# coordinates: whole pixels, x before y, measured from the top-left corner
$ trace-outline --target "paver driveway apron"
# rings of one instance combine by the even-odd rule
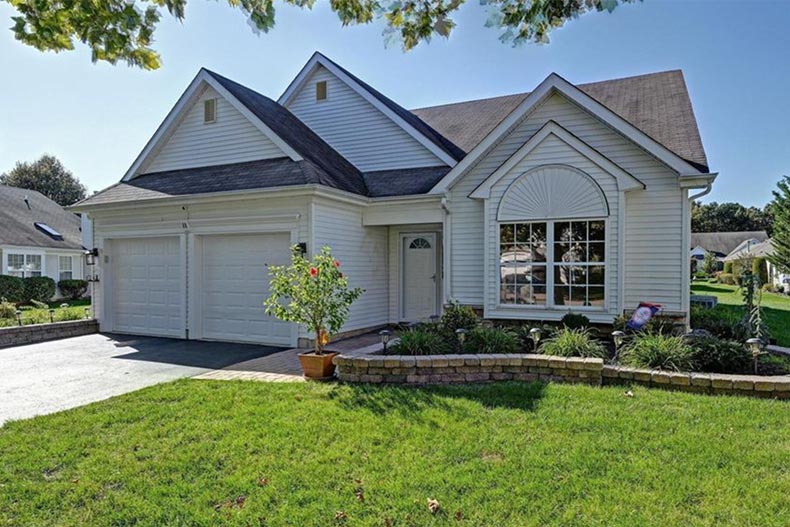
[[[0,362],[2,369],[0,376],[0,423],[13,419],[25,418],[67,409],[139,389],[147,386],[180,378],[193,376],[230,365],[279,352],[282,348],[244,344],[190,341],[172,339],[101,334],[93,334],[73,338],[11,348],[0,349]]]

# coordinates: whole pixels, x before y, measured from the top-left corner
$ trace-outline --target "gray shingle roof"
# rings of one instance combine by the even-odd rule
[[[728,255],[746,240],[755,240],[762,242],[768,239],[767,231],[745,231],[741,232],[725,232],[703,233],[692,233],[690,240],[690,250],[700,246],[707,251],[716,253],[722,256]]]
[[[327,177],[322,168],[307,160],[295,162],[288,158],[280,158],[214,166],[176,170],[141,175],[127,182],[122,182],[103,190],[80,203],[92,205],[210,193],[247,190],[271,187],[311,184],[321,184]]]
[[[397,196],[402,195],[422,194],[426,193],[442,179],[452,168],[445,166],[440,167],[431,167],[377,171],[363,173],[371,197]]]
[[[36,191],[0,185],[0,245],[11,245],[31,247],[71,249],[82,249],[82,243],[79,217],[73,213],[65,211],[61,206]],[[56,240],[35,227],[35,222],[47,224],[63,236],[63,240]],[[25,202],[26,196],[30,207]]]
[[[577,85],[581,90],[678,155],[704,171],[708,171],[708,163],[683,75],[680,69],[631,77]],[[411,111],[467,152],[471,150],[528,96],[529,92],[417,109]]]

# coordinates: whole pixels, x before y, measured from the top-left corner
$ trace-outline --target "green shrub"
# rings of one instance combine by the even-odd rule
[[[750,352],[746,349],[745,345],[735,341],[722,339],[714,337],[696,336],[685,337],[688,343],[694,351],[693,362],[696,371],[715,373],[749,373],[752,365],[752,357]]]
[[[50,322],[50,316],[48,311],[35,309],[37,310],[28,310],[23,317],[23,325],[36,324],[44,324]]]
[[[593,338],[588,329],[582,328],[573,329],[565,327],[558,330],[548,339],[542,342],[539,348],[539,352],[546,355],[554,355],[568,357],[583,357],[606,358],[608,354],[606,347],[601,343]]]
[[[589,327],[590,322],[588,317],[587,317],[582,314],[571,313],[569,312],[562,317],[561,321],[561,325],[566,328],[571,329],[580,329]]]
[[[25,283],[23,279],[18,277],[7,275],[0,275],[0,297],[6,298],[9,302],[18,303],[25,300]]]
[[[768,283],[768,276],[767,263],[765,257],[755,257],[752,262],[752,273],[759,278],[759,283],[764,284]]]
[[[87,292],[88,284],[85,280],[73,279],[69,280],[62,280],[58,282],[58,288],[64,296],[72,300],[76,300],[82,297]]]
[[[14,319],[16,311],[16,305],[8,301],[5,297],[0,297],[0,319]]]
[[[737,285],[737,281],[735,275],[731,273],[724,272],[719,275],[719,283],[727,285]]]
[[[67,321],[80,320],[85,318],[84,308],[80,307],[70,307],[66,308],[62,308],[55,311],[55,321]]]
[[[399,341],[394,344],[387,349],[387,355],[423,355],[444,354],[449,352],[450,348],[450,343],[439,333],[419,328],[403,332],[399,336]]]
[[[690,313],[690,325],[692,329],[700,329],[705,330],[718,338],[731,340],[744,341],[749,338],[749,325],[747,320],[740,314],[736,311],[723,306],[717,306],[711,309],[707,309],[697,306],[692,306]]]
[[[702,281],[706,280],[708,278],[708,274],[706,272],[702,271],[698,271],[694,273],[693,280]]]
[[[629,366],[640,368],[658,369],[676,371],[694,371],[694,363],[695,351],[686,341],[684,337],[659,334],[639,333],[629,343],[625,345],[621,353],[621,362]]]
[[[723,273],[728,274],[733,274],[733,263],[730,261],[726,261],[728,262],[724,262],[723,271]]]
[[[444,330],[450,333],[454,333],[458,329],[466,329],[470,331],[476,328],[480,324],[480,320],[476,313],[470,306],[465,306],[457,303],[453,303],[446,307],[444,312],[439,322]]]
[[[36,300],[42,302],[48,302],[55,294],[56,287],[54,279],[43,276],[37,276],[35,277],[28,277],[24,279],[25,292],[24,293],[24,302],[28,303],[32,300]]]

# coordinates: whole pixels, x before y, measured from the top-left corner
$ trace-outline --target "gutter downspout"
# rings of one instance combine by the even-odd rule
[[[698,193],[688,197],[689,201],[693,201],[702,197],[708,194],[712,191],[712,182],[709,182],[703,190]]]
[[[443,285],[442,300],[443,305],[450,303],[451,294],[450,287],[450,271],[451,237],[450,210],[448,204],[448,199],[446,194],[442,198],[440,203],[443,211],[443,230],[442,234],[443,244],[443,250],[442,257],[443,261],[442,272],[442,283]]]

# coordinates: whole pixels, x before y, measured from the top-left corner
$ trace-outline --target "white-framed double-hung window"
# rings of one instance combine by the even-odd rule
[[[40,254],[16,253],[10,251],[6,253],[6,267],[8,275],[15,276],[22,278],[37,276],[42,276],[42,262],[43,256]]]
[[[499,222],[499,305],[528,306],[562,309],[601,309],[605,308],[606,288],[606,221],[602,219],[568,221],[545,221]]]
[[[73,277],[73,256],[58,256],[59,266],[59,281],[64,280],[71,280]]]

